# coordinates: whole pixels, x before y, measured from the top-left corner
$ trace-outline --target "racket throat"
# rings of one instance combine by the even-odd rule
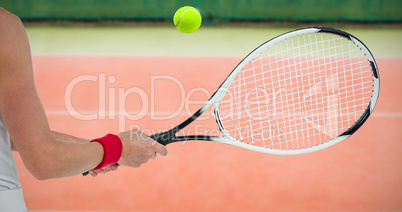
[[[163,132],[155,134],[154,134],[150,136],[149,137],[161,144],[165,146],[170,143],[176,142],[180,140],[175,139],[178,138],[175,135],[176,132],[174,132],[171,130]]]

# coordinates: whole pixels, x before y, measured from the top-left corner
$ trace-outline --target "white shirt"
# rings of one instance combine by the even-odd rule
[[[10,136],[6,128],[0,114],[0,211],[14,212],[27,211],[25,204],[21,187],[18,177],[18,173],[15,161],[11,152]]]

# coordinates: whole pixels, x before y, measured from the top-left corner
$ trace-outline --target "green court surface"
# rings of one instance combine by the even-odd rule
[[[189,34],[181,33],[173,27],[166,26],[162,27],[127,26],[121,27],[62,27],[30,26],[26,28],[31,44],[32,51],[34,55],[129,55],[152,56],[244,56],[262,43],[276,36],[295,29],[293,28],[251,27],[233,27],[229,28],[213,27],[203,27],[194,33]],[[402,28],[384,29],[384,27],[378,28],[355,28],[349,27],[340,29],[348,32],[357,37],[365,43],[376,57],[402,57],[402,43],[399,41],[402,36]]]

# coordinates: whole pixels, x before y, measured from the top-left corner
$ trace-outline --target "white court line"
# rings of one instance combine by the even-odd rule
[[[373,113],[369,116],[378,117],[395,117],[402,118],[402,113],[377,113],[375,112]]]
[[[60,116],[69,115],[85,115],[94,114],[103,115],[107,115],[111,116],[112,115],[117,116],[120,114],[137,114],[140,112],[138,111],[118,111],[110,112],[100,111],[102,112],[96,111],[82,111],[78,112],[74,111],[75,112],[70,112],[59,110],[54,110],[56,111],[50,110],[52,111],[45,111],[46,115],[62,115]],[[402,118],[402,113],[396,113],[378,112],[375,112],[369,116],[376,117],[386,118],[389,117],[395,117]],[[146,116],[152,116],[150,115],[157,116],[168,116],[174,114],[175,112],[164,111],[162,112],[157,112],[153,113],[149,112],[146,113]],[[193,113],[180,112],[182,113],[178,113],[178,116],[191,116],[192,114]]]
[[[94,114],[103,115],[107,115],[111,116],[112,115],[117,116],[120,114],[134,114],[132,115],[138,114],[141,112],[139,111],[118,111],[110,112],[100,111],[102,112],[96,111],[83,111],[75,112],[77,111],[72,112],[62,111],[45,111],[46,115],[89,115]],[[173,114],[176,112],[160,112],[154,113],[148,112],[147,111],[146,116],[156,115],[157,116],[168,116]],[[180,116],[190,116],[194,113],[190,113],[182,112],[177,114]]]

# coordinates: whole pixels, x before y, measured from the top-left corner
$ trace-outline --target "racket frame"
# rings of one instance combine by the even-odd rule
[[[278,36],[262,44],[246,56],[233,70],[215,92],[202,107],[186,120],[170,130],[152,135],[150,137],[155,140],[164,145],[175,142],[192,140],[211,141],[232,145],[255,151],[272,154],[283,155],[290,155],[307,153],[317,151],[333,145],[349,137],[360,128],[371,114],[377,101],[379,92],[379,75],[377,66],[373,56],[368,48],[359,39],[348,33],[340,30],[326,27],[313,27],[309,28],[295,30]],[[233,138],[225,129],[221,121],[219,113],[219,103],[230,87],[233,80],[242,69],[251,61],[264,50],[273,45],[279,42],[295,36],[308,34],[311,33],[329,33],[338,35],[351,41],[361,49],[367,57],[370,63],[373,73],[373,78],[374,82],[373,89],[373,94],[370,102],[361,117],[348,129],[336,137],[326,142],[316,145],[301,149],[284,150],[278,149],[274,149],[252,145]],[[176,136],[176,133],[183,129],[191,123],[207,110],[212,105],[214,106],[214,110],[216,121],[223,135],[223,137],[200,135]]]

